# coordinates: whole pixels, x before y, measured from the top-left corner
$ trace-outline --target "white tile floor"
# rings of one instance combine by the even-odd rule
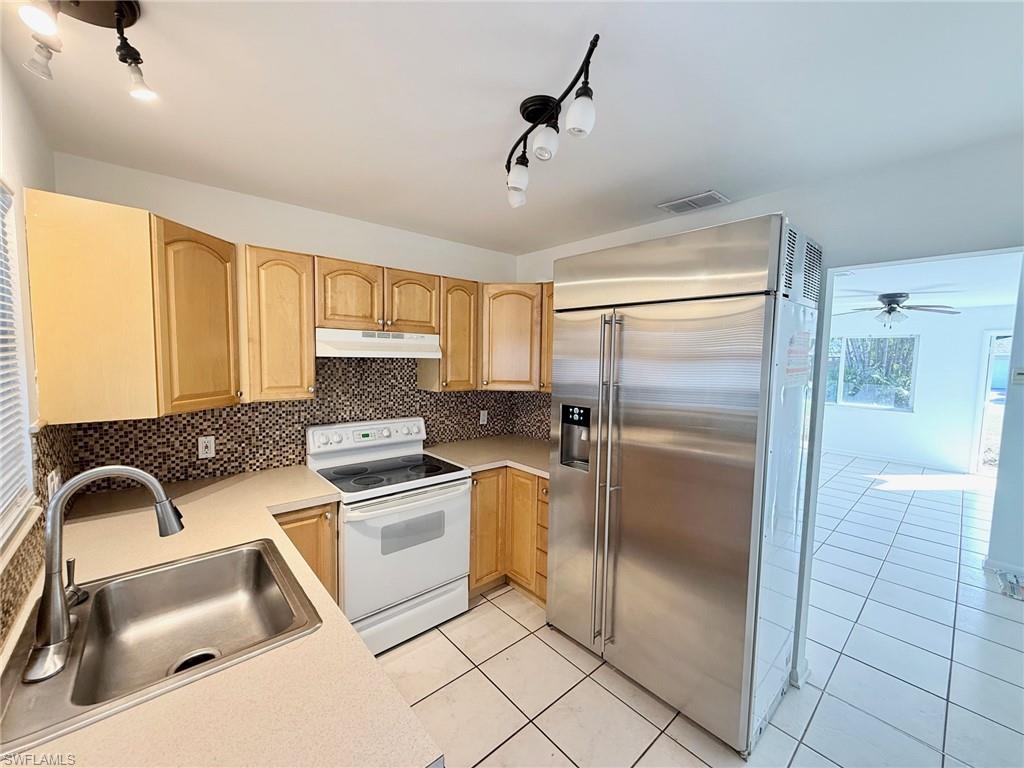
[[[946,474],[890,462],[826,454],[821,475],[807,651],[811,684],[788,692],[747,765],[777,768],[912,766],[992,768],[1024,765],[1024,604],[1001,595],[994,576],[981,570],[990,524],[992,478]],[[743,766],[736,754],[598,658],[544,623],[544,611],[521,592],[503,586],[482,598],[467,613],[379,657],[383,665],[444,751],[448,768],[477,765],[528,768],[548,766]]]

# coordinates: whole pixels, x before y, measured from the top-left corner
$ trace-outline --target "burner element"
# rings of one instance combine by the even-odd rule
[[[420,476],[425,476],[434,474],[443,471],[443,467],[437,464],[424,462],[414,466],[410,466],[408,471],[412,474]]]
[[[365,474],[369,471],[367,467],[356,465],[354,466],[345,466],[334,469],[330,471],[331,475],[335,477],[353,477]]]
[[[399,461],[404,464],[418,464],[422,462],[422,456],[418,454],[415,455],[403,456],[399,458]]]
[[[376,475],[365,475],[354,478],[351,482],[355,485],[366,487],[370,487],[378,485],[386,481],[383,477]]]

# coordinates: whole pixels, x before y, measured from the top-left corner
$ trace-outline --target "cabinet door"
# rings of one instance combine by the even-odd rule
[[[317,256],[315,260],[316,274],[316,327],[362,330],[381,330],[384,326],[384,267]]]
[[[246,246],[246,295],[249,377],[248,400],[259,401],[313,398],[315,372],[314,333],[314,260],[312,256],[256,247]]]
[[[552,392],[553,329],[554,323],[553,290],[553,282],[542,284],[543,297],[542,302],[542,330],[541,353],[540,387],[541,391]]]
[[[404,270],[387,268],[385,272],[386,317],[384,330],[400,332],[431,334],[439,334],[440,294],[440,278],[436,275],[431,275]]]
[[[482,365],[481,384],[482,389],[505,390],[535,390],[539,388],[540,375],[541,317],[542,301],[540,284],[485,284],[482,291],[481,339],[482,343],[481,356]]]
[[[470,590],[504,575],[505,568],[506,469],[500,468],[474,473],[472,483],[471,526],[470,539]]]
[[[441,321],[441,389],[445,391],[472,390],[476,388],[478,362],[477,353],[477,338],[479,286],[476,282],[444,277],[441,283],[442,306]]]
[[[537,479],[536,475],[509,468],[508,473],[508,553],[507,574],[529,590],[534,590],[536,575],[537,520]]]
[[[292,512],[277,516],[276,520],[333,598],[337,601],[337,548],[336,505],[328,504]]]
[[[238,402],[238,363],[236,325],[234,245],[176,223],[153,216],[152,220],[154,291],[156,308],[158,389],[160,412],[164,414],[184,412],[231,405]]]

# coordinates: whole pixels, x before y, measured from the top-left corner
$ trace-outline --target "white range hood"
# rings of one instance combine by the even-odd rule
[[[441,355],[439,334],[418,334],[398,332],[348,330],[321,328],[316,328],[315,341],[315,353],[317,357],[417,358],[426,358],[439,359]]]

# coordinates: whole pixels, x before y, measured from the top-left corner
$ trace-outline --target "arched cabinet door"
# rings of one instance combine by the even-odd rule
[[[156,314],[156,334],[159,411],[164,414],[185,412],[237,404],[239,385],[236,321],[235,245],[176,223],[153,216],[152,221],[154,294]]]
[[[386,315],[385,330],[389,331],[428,334],[438,334],[440,330],[439,316],[440,312],[440,278],[436,275],[432,275],[406,270],[387,268],[385,274]]]
[[[476,390],[478,365],[477,341],[479,284],[473,281],[444,277],[442,281],[441,302],[441,345],[442,349],[441,372],[442,377],[441,388],[448,391]]]
[[[247,344],[249,378],[247,400],[275,400],[310,399],[314,397],[315,360],[314,353],[314,256],[251,246],[246,246]]]
[[[497,390],[538,390],[540,385],[542,293],[541,284],[485,284],[482,289],[481,326],[481,388]]]
[[[384,330],[384,267],[318,256],[315,260],[316,264],[316,327],[362,330]]]

